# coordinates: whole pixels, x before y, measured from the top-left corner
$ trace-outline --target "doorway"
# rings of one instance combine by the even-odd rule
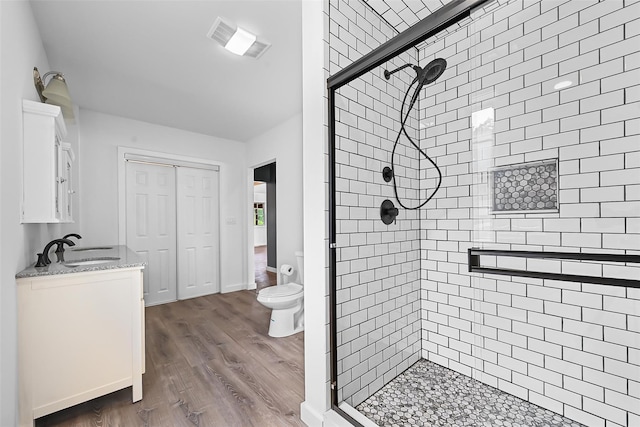
[[[277,215],[276,192],[276,162],[265,165],[254,169],[253,204],[253,214],[255,282],[257,289],[277,284],[277,228],[276,223]]]
[[[146,305],[155,305],[220,292],[219,269],[219,191],[217,167],[201,168],[190,165],[168,164],[171,162],[150,162],[148,158],[143,159],[127,158],[125,163],[126,213],[126,244],[147,261],[144,277],[144,296]]]

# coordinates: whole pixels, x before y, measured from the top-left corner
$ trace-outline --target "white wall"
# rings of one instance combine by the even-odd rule
[[[2,362],[4,349],[2,345],[4,336],[2,327],[3,323],[2,318],[2,295],[0,290],[0,384],[6,384],[3,380],[3,373],[4,365]],[[2,409],[4,405],[0,403],[0,423],[4,421],[3,414],[7,412]],[[2,223],[2,210],[3,206],[1,198],[0,199],[0,226]],[[0,1],[0,29],[2,25],[2,4]],[[4,387],[0,386],[0,402],[4,402],[2,398]],[[2,125],[2,102],[0,102],[0,125]],[[0,58],[0,82],[2,81],[2,61]],[[1,155],[2,138],[2,134],[0,131],[0,153]],[[2,100],[2,85],[0,84],[0,100]],[[2,278],[2,263],[0,262],[0,278]],[[0,260],[2,259],[2,248],[0,244]],[[0,240],[2,235],[2,233],[0,228]],[[1,157],[0,155],[0,167],[1,165]],[[2,51],[0,47],[0,55]],[[1,33],[0,37],[2,37]]]
[[[2,197],[0,217],[0,325],[0,426],[11,426],[17,424],[17,343],[15,274],[36,261],[35,257],[49,240],[77,230],[76,225],[20,225],[20,213],[22,177],[22,99],[39,100],[33,84],[32,67],[37,66],[42,73],[49,71],[48,61],[28,1],[0,1],[0,73],[2,77],[0,81],[0,109],[1,113],[0,120],[0,193]],[[77,150],[78,142],[73,129],[70,133],[72,146]]]
[[[305,400],[301,405],[301,418],[308,425],[312,427],[324,425],[324,414],[330,408],[329,385],[328,333],[327,240],[325,165],[326,161],[325,148],[327,143],[325,122],[326,114],[326,85],[328,54],[328,43],[324,42],[326,16],[322,0],[302,2],[303,90],[303,193],[305,272],[304,300],[305,318]]]
[[[246,268],[247,250],[244,244],[246,233],[242,220],[245,216],[246,182],[245,144],[233,141],[162,126],[105,114],[81,108],[80,113],[82,124],[80,131],[83,146],[80,158],[80,193],[83,243],[89,245],[118,244],[118,147],[121,146],[197,158],[218,163],[220,167],[220,244],[221,286],[222,292],[245,289],[247,284]]]
[[[295,252],[303,250],[302,175],[302,116],[299,114],[248,142],[247,147],[247,165],[251,167],[260,166],[276,161],[277,239],[277,261],[278,267],[283,264],[288,264],[296,266]],[[248,183],[252,187],[254,183]]]

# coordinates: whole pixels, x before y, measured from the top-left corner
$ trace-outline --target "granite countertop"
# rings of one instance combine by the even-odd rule
[[[16,278],[23,278],[75,273],[145,266],[147,264],[142,257],[124,245],[115,245],[111,246],[105,245],[106,246],[85,247],[87,248],[75,247],[65,249],[64,256],[65,261],[61,263],[56,262],[57,256],[52,249],[49,256],[52,261],[47,267],[35,267],[35,262],[27,268],[16,274]],[[88,260],[89,264],[81,265],[73,264]],[[90,263],[93,261],[97,263]]]

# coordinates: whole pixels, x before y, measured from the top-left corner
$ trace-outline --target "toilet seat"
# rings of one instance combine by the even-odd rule
[[[302,296],[303,292],[303,288],[301,285],[294,283],[285,284],[267,287],[259,291],[258,295],[258,299],[267,302],[276,302],[280,300],[286,300],[300,296]]]

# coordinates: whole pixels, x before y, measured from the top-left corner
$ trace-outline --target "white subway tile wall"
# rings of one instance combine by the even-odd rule
[[[476,11],[466,25],[438,35],[419,48],[420,64],[441,56],[450,64],[441,79],[425,88],[420,103],[420,144],[445,171],[441,192],[420,213],[420,252],[422,351],[423,357],[590,426],[635,426],[640,422],[640,293],[636,289],[546,280],[468,273],[466,251],[473,246],[500,249],[640,254],[640,29],[640,1],[614,0],[523,1],[510,0]],[[492,167],[557,158],[559,162],[559,213],[514,213],[491,215],[487,173]],[[639,279],[639,266],[587,262],[494,259],[500,267]],[[421,163],[420,189],[432,188],[436,179],[432,169]],[[475,129],[471,114],[484,110],[492,119]],[[567,88],[557,89],[558,83],[571,82]]]

